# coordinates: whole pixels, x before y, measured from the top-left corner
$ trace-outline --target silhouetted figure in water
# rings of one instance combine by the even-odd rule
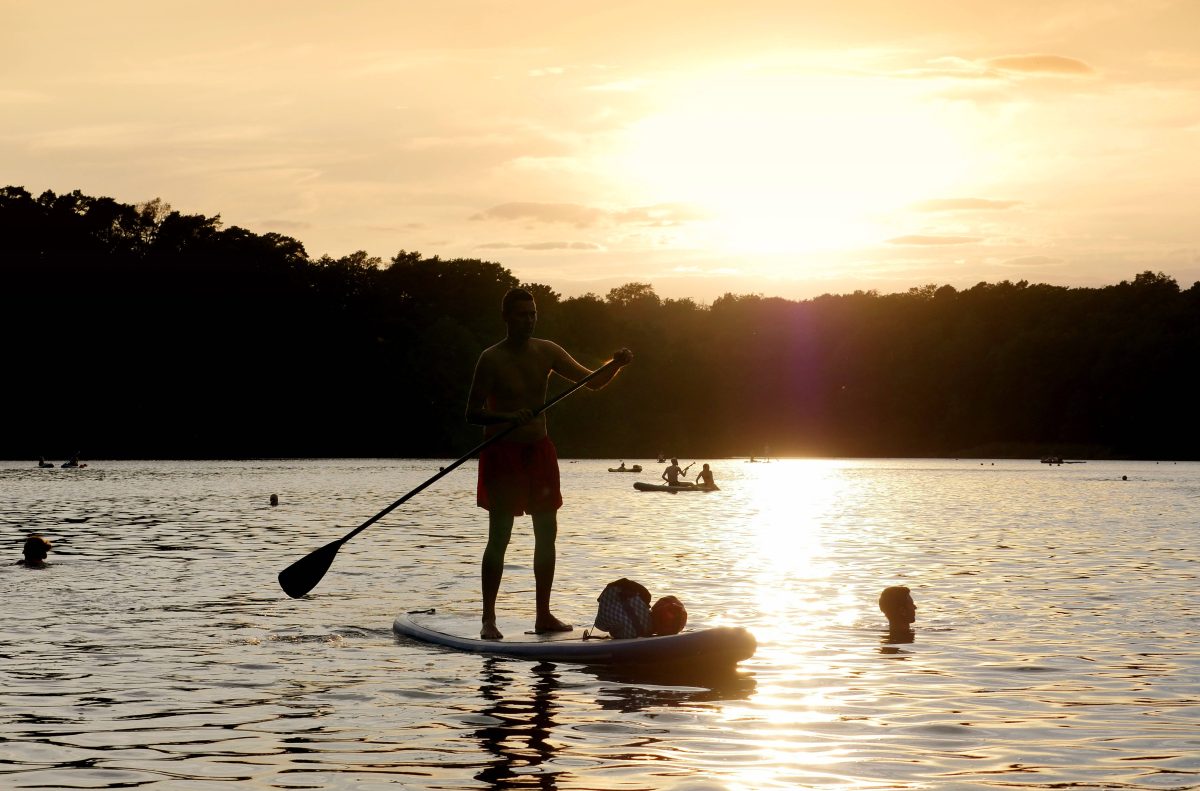
[[[688,486],[692,484],[686,480],[682,481],[679,480],[680,476],[687,476],[687,471],[695,463],[689,464],[687,468],[680,468],[679,463],[677,458],[672,458],[671,463],[662,473],[660,477],[667,482],[668,485],[677,486]]]
[[[879,597],[878,604],[880,609],[888,619],[889,631],[889,639],[893,642],[912,642],[913,636],[911,625],[915,620],[917,608],[911,596],[910,588],[903,586],[891,586],[884,589]]]
[[[39,457],[38,468],[52,468],[55,466],[53,462],[47,462],[43,457]]]
[[[45,560],[52,546],[51,542],[39,534],[33,533],[28,536],[23,547],[23,560],[17,561],[16,564],[30,568],[44,568],[47,564]]]
[[[562,505],[556,449],[548,436],[544,414],[533,414],[546,400],[547,385],[552,372],[576,383],[592,373],[553,341],[532,337],[538,315],[534,296],[525,289],[510,289],[503,298],[501,314],[508,330],[505,339],[483,351],[476,365],[467,403],[466,419],[471,424],[485,426],[485,436],[493,436],[514,425],[514,431],[480,451],[478,469],[477,504],[489,511],[488,541],[480,568],[483,605],[481,638],[494,640],[504,637],[496,625],[495,603],[503,574],[504,559],[515,517],[531,514],[535,538],[534,561],[536,615],[535,630],[540,633],[572,630],[552,614],[549,605],[556,560],[557,511]],[[632,352],[622,348],[613,355],[614,364],[587,384],[595,391],[608,384],[620,368],[632,361]]]
[[[269,502],[271,506],[278,506],[279,502],[278,495],[274,493],[270,495]]]

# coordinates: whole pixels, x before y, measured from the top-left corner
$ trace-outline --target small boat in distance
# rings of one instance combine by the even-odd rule
[[[1053,465],[1072,464],[1082,464],[1087,462],[1085,461],[1077,461],[1065,460],[1060,456],[1049,456],[1041,459],[1041,463]]]
[[[642,471],[642,466],[637,464],[627,467],[622,462],[621,466],[614,468],[608,468],[608,472],[630,472],[637,473]]]

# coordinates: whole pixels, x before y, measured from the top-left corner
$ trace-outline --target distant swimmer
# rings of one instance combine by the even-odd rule
[[[23,549],[24,558],[14,564],[30,568],[42,568],[47,567],[46,558],[52,546],[51,542],[39,534],[33,532],[26,539]]]
[[[903,586],[891,586],[884,589],[878,600],[879,609],[884,613],[888,620],[889,628],[889,638],[896,642],[911,642],[913,633],[911,625],[915,620],[917,608],[912,598],[910,588]]]

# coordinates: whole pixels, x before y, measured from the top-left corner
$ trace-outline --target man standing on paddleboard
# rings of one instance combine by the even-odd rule
[[[547,434],[545,413],[533,414],[545,401],[551,371],[575,383],[592,373],[552,341],[532,337],[538,313],[533,295],[525,289],[509,289],[502,300],[502,316],[507,328],[507,338],[483,351],[476,365],[467,404],[466,419],[471,424],[485,426],[485,436],[493,436],[514,423],[517,427],[507,436],[480,451],[477,504],[489,511],[489,535],[481,566],[483,604],[481,638],[497,640],[503,637],[496,623],[495,603],[503,573],[504,559],[515,517],[528,513],[532,518],[535,540],[534,562],[536,611],[535,630],[540,633],[572,630],[552,614],[549,605],[556,560],[557,509],[562,505],[556,449]],[[609,384],[619,369],[633,360],[632,352],[623,348],[613,355],[613,364],[586,384],[595,391]]]

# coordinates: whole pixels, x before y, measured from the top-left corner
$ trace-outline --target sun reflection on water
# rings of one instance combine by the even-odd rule
[[[94,785],[243,783],[255,786],[401,784],[414,789],[547,787],[684,790],[1118,787],[1143,791],[1194,787],[1199,628],[1196,593],[1200,466],[1096,461],[1052,470],[1033,460],[790,460],[759,463],[712,459],[721,491],[702,494],[640,493],[604,459],[563,464],[571,505],[564,515],[554,602],[578,623],[593,616],[602,585],[626,574],[685,599],[695,626],[744,625],[759,640],[756,654],[728,673],[632,672],[482,657],[432,649],[394,636],[389,627],[397,612],[431,605],[476,624],[477,565],[484,538],[470,480],[427,494],[345,553],[316,594],[294,601],[277,591],[276,572],[347,522],[346,512],[433,475],[438,461],[108,462],[54,483],[24,463],[0,469],[0,505],[51,534],[61,559],[45,573],[0,566],[0,594],[20,603],[0,625],[0,643],[22,646],[0,670],[0,786],[76,787],[83,762],[92,767]],[[502,595],[514,623],[529,624],[533,613],[532,535],[516,529]],[[910,585],[920,611],[910,640],[893,642],[875,600],[892,584]],[[286,505],[270,510],[262,493],[275,491]],[[128,548],[121,541],[132,528],[145,540]],[[63,524],[61,516],[87,513],[89,522]],[[110,561],[126,548],[128,564]]]
[[[838,545],[842,538],[838,517],[844,497],[853,496],[842,464],[827,460],[791,460],[785,463],[758,464],[740,483],[754,528],[743,569],[752,581],[752,595],[761,617],[754,628],[760,647],[754,663],[763,663],[753,699],[727,705],[723,719],[736,729],[739,720],[764,723],[763,735],[771,735],[759,742],[757,766],[747,767],[730,788],[763,788],[779,782],[779,766],[795,765],[797,751],[805,753],[802,763],[811,777],[825,776],[844,758],[828,751],[805,751],[806,733],[836,727],[847,685],[826,647],[828,630],[846,627],[861,618],[862,604],[853,586],[842,584]],[[786,674],[769,672],[768,667],[789,667]]]
[[[754,505],[753,521],[757,526],[754,532],[755,595],[762,611],[784,613],[794,622],[813,624],[814,620],[827,621],[831,613],[837,613],[835,620],[842,622],[852,617],[854,601],[846,600],[843,605],[831,608],[828,600],[816,601],[814,583],[832,578],[838,573],[838,566],[825,542],[837,538],[825,535],[833,521],[830,516],[847,487],[839,468],[828,460],[806,460],[801,462],[767,465],[752,479],[746,481],[746,496]]]

